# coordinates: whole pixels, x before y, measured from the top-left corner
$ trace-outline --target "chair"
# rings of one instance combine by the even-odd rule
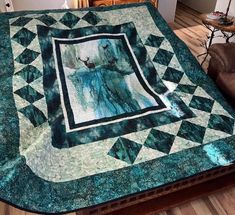
[[[215,44],[211,45],[208,51],[211,57],[208,70],[208,75],[215,81],[217,85],[228,99],[231,104],[235,104],[235,43],[227,43],[225,44]]]

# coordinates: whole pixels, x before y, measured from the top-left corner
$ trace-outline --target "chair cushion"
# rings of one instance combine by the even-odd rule
[[[235,43],[229,43],[225,44],[214,44],[210,47],[208,51],[211,56],[212,59],[217,65],[220,70],[219,72],[222,72],[235,73]]]
[[[225,73],[223,72],[219,74],[216,80],[216,83],[222,91],[226,94],[233,100],[235,100],[235,73]]]

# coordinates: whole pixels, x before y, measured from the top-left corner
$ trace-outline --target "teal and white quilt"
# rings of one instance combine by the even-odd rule
[[[89,207],[162,186],[220,167],[235,164],[235,112],[227,103],[213,83],[203,71],[188,49],[174,34],[155,8],[149,3],[144,3],[100,8],[95,8],[76,10],[60,10],[17,12],[0,14],[0,136],[0,199],[29,211],[48,213],[61,213]]]

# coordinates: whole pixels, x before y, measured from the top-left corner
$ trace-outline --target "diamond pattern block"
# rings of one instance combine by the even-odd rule
[[[60,22],[64,24],[66,26],[70,28],[72,28],[77,24],[80,19],[80,18],[69,12],[67,12],[60,20]]]
[[[15,34],[15,35],[11,38],[15,41],[25,47],[27,47],[32,41],[36,36],[36,34],[32,32],[25,28],[23,28]]]
[[[182,78],[184,73],[180,71],[170,67],[169,66],[166,70],[166,71],[162,78],[163,79],[167,81],[169,81],[175,83],[179,83],[181,79]]]
[[[37,18],[39,20],[45,24],[45,25],[50,26],[56,23],[57,21],[52,17],[46,14],[43,15]]]
[[[153,47],[159,48],[161,45],[164,39],[164,37],[160,37],[150,34],[150,35],[146,41],[145,45],[147,45]]]
[[[34,18],[24,17],[20,17],[10,25],[15,26],[24,26]]]
[[[173,143],[175,139],[175,136],[165,132],[152,129],[144,144],[144,146],[157,150],[166,154],[168,154],[170,151]]]
[[[203,143],[203,139],[205,134],[206,128],[199,125],[197,125],[193,123],[185,121],[183,121],[177,135],[178,136],[191,141],[199,143]]]
[[[15,74],[20,76],[28,83],[30,83],[42,76],[41,72],[35,67],[31,65],[28,65],[18,72]]]
[[[169,51],[167,51],[163,49],[159,49],[153,60],[155,62],[163,65],[168,66],[174,54],[175,53],[173,53]]]
[[[30,86],[28,85],[24,87],[16,91],[15,90],[15,94],[19,95],[21,97],[31,103],[32,103],[44,97],[44,96],[39,93]]]
[[[234,119],[231,118],[223,115],[211,114],[210,119],[208,125],[209,128],[216,130],[222,131],[224,132],[232,135],[233,133],[234,123]]]
[[[38,127],[39,126],[45,122],[46,122],[47,119],[46,118],[42,111],[41,111],[33,105],[32,104],[28,106],[19,110],[19,112],[20,112],[26,116],[34,126],[34,127]]]
[[[89,23],[89,24],[94,25],[98,24],[101,20],[101,19],[96,13],[89,11],[82,19]]]
[[[210,113],[211,112],[213,107],[214,101],[208,98],[206,98],[198,96],[193,96],[193,97],[189,105],[190,107]]]
[[[112,147],[108,153],[108,155],[120,160],[121,160],[129,164],[133,164],[142,147],[142,145],[128,139],[124,138],[119,138]]]
[[[181,92],[189,94],[194,94],[195,90],[196,90],[197,86],[188,85],[182,84],[178,84],[177,88],[174,90],[177,92]]]
[[[38,57],[39,53],[29,49],[25,49],[15,60],[16,61],[19,63],[24,64],[29,64],[31,63]]]

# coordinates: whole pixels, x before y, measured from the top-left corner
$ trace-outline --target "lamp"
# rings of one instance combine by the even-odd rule
[[[219,19],[219,23],[222,25],[226,25],[226,26],[234,24],[233,23],[233,21],[232,20],[228,18],[228,13],[230,8],[231,2],[233,0],[229,0],[229,1],[226,12],[225,16]]]

